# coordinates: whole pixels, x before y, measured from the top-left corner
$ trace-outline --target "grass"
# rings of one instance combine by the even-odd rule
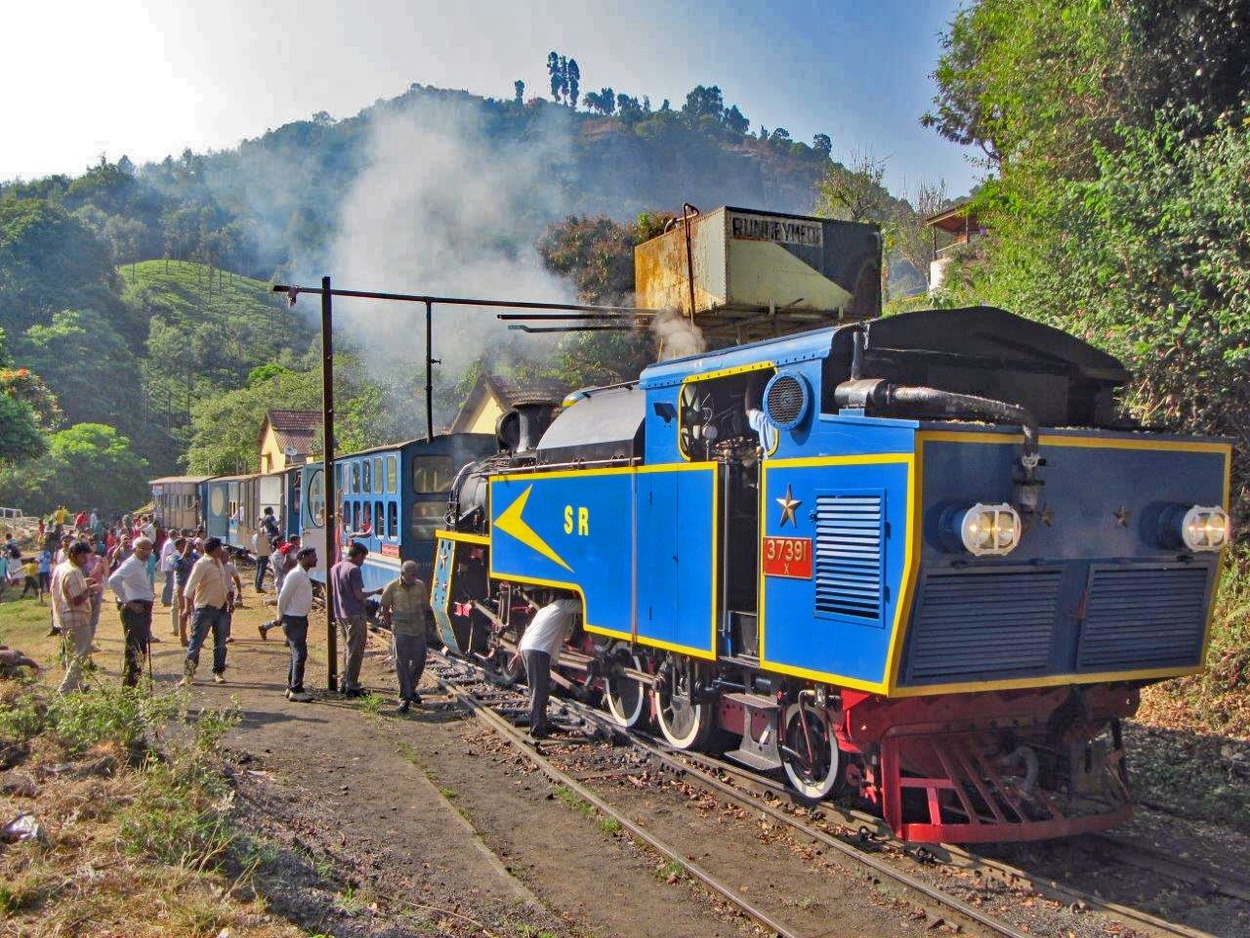
[[[687,872],[683,864],[675,860],[669,860],[658,865],[655,870],[655,874],[657,878],[671,884],[682,880],[687,877]]]
[[[563,785],[557,785],[554,791],[555,797],[568,807],[587,817],[593,816],[596,812],[595,808]]]
[[[265,917],[264,900],[255,896],[250,878],[273,854],[273,847],[235,828],[229,819],[233,791],[223,771],[222,738],[239,721],[238,709],[189,711],[186,693],[123,688],[108,680],[93,680],[89,693],[61,696],[35,677],[0,681],[0,760],[6,779],[30,781],[23,789],[10,785],[0,797],[0,814],[6,820],[25,811],[38,820],[43,836],[7,846],[0,854],[0,931],[37,937],[67,934],[124,934],[129,936],[246,934],[270,938],[293,938],[304,933],[292,925]],[[0,641],[21,648],[37,660],[55,662],[58,642],[47,636],[47,609],[29,601],[0,602]]]

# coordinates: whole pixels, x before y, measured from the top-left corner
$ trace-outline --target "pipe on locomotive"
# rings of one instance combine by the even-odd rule
[[[866,334],[864,328],[855,328],[852,337],[852,357],[849,380],[835,387],[835,402],[839,407],[865,409],[869,406],[886,407],[894,405],[910,405],[931,414],[943,416],[978,415],[1020,425],[1024,440],[1021,459],[1022,466],[1030,476],[1038,464],[1039,440],[1038,422],[1030,410],[1022,405],[998,400],[921,386],[894,385],[884,379],[865,379],[862,373]]]

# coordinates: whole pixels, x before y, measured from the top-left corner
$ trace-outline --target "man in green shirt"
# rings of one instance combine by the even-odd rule
[[[411,560],[402,563],[400,575],[382,590],[380,608],[382,620],[391,628],[394,640],[397,675],[400,689],[398,712],[408,713],[412,704],[422,704],[417,688],[425,664],[427,652],[427,622],[432,616],[428,600],[428,588],[418,577],[417,564]]]

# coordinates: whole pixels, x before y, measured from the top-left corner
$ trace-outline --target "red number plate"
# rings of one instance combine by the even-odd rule
[[[399,557],[400,555],[399,545],[384,543],[380,546],[380,553],[385,556],[394,557]]]
[[[768,576],[808,579],[812,579],[812,542],[810,538],[765,536],[762,546],[763,573]]]

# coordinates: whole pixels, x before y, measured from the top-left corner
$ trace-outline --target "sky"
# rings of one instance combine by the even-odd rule
[[[352,0],[69,0],[16,5],[5,17],[9,41],[0,62],[6,132],[0,151],[0,180],[80,173],[100,158],[152,161],[183,152],[227,149],[285,123],[325,111],[340,119],[418,83],[511,99],[516,78],[526,82],[526,97],[549,93],[545,63],[551,49],[578,60],[584,93],[606,86],[659,104],[666,97],[678,108],[695,84],[714,85],[751,120],[752,129],[786,127],[794,139],[810,142],[816,132],[832,136],[835,160],[885,160],[885,183],[895,195],[908,196],[920,185],[944,181],[950,196],[966,194],[981,174],[960,149],[918,123],[936,91],[930,77],[940,51],[940,34],[960,4],[958,0],[703,0],[685,5],[663,0]]]

